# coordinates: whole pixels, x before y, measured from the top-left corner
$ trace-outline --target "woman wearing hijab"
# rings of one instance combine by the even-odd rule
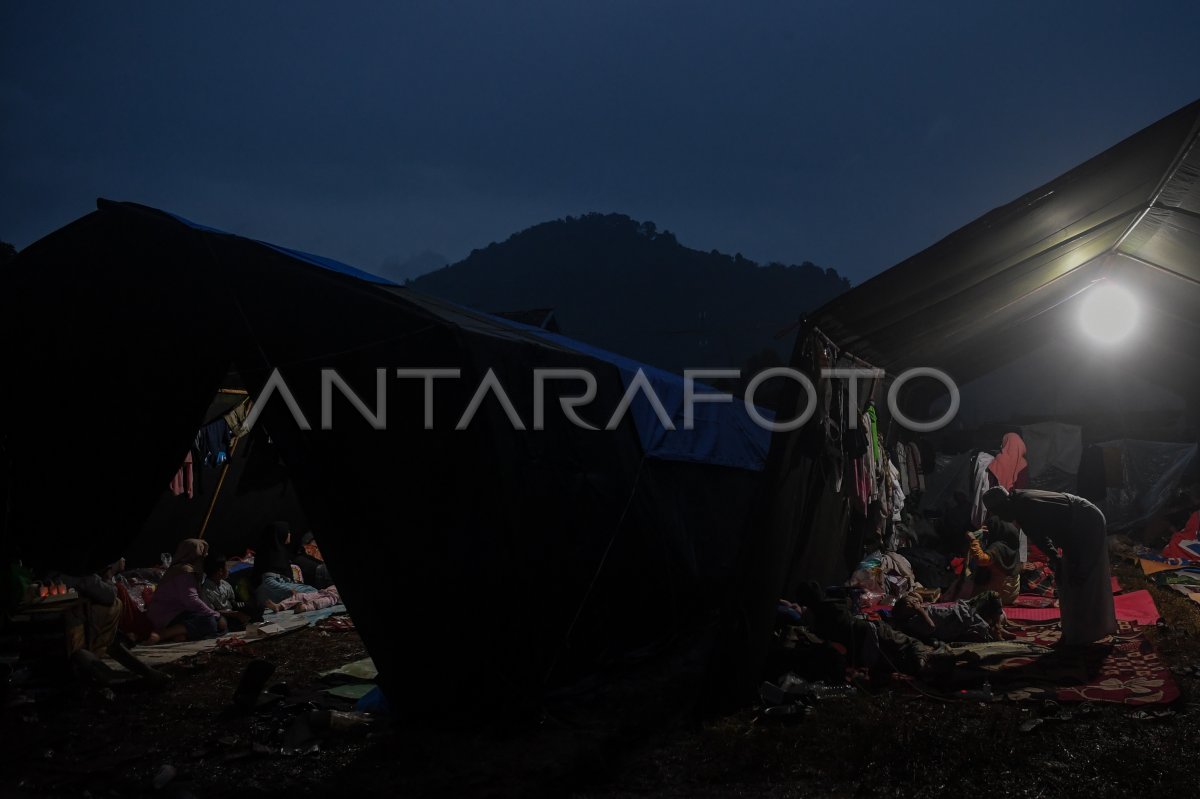
[[[211,638],[226,631],[226,620],[204,602],[200,595],[200,586],[203,579],[203,561],[208,552],[208,543],[200,539],[186,539],[178,545],[170,567],[164,574],[147,608],[147,615],[162,642]]]
[[[1000,485],[985,492],[983,500],[989,511],[1004,520],[1015,524],[1050,557],[1055,573],[1061,611],[1062,643],[1070,645],[1090,643],[1117,632],[1111,585],[1105,517],[1099,509],[1085,499],[1069,494],[1035,490],[1017,490],[1010,493]],[[1060,547],[1062,551],[1061,559],[1055,554]]]
[[[1001,450],[987,467],[992,486],[1000,486],[1009,491],[1026,487],[1028,483],[1028,463],[1025,458],[1026,445],[1017,433],[1011,432],[1003,435]]]
[[[254,554],[254,578],[256,586],[256,595],[259,605],[274,610],[279,610],[279,603],[292,597],[296,594],[317,592],[316,588],[293,580],[291,560],[292,549],[290,525],[286,522],[274,522],[264,527]]]

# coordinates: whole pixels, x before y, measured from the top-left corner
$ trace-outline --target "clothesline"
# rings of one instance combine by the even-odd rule
[[[840,357],[844,357],[849,359],[859,366],[881,372],[883,378],[888,377],[886,371],[842,348],[818,327],[814,326],[810,329],[829,347]]]

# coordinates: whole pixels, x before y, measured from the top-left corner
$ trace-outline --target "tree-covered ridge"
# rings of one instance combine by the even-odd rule
[[[409,284],[415,289],[481,309],[494,311],[553,307],[564,334],[667,369],[742,367],[751,359],[762,362],[785,357],[790,349],[794,321],[849,288],[850,282],[831,269],[823,269],[811,263],[761,265],[742,256],[694,250],[679,243],[674,233],[624,215],[595,213],[541,223],[474,252],[461,261],[417,278]]]

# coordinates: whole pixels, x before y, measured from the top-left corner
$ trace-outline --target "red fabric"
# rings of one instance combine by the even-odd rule
[[[1150,592],[1144,589],[1126,594],[1122,594],[1114,597],[1114,606],[1118,620],[1133,621],[1143,625],[1153,625],[1161,618]]]
[[[1141,590],[1125,594],[1114,596],[1114,607],[1117,619],[1144,625],[1153,625],[1161,618],[1152,597],[1148,591]],[[1044,621],[1058,619],[1061,615],[1059,608],[1055,607],[1042,608],[1032,607],[1007,607],[1004,612],[1009,619],[1033,621]]]
[[[122,604],[122,610],[118,625],[120,631],[129,635],[138,641],[146,640],[153,631],[153,626],[144,611],[140,609],[130,595],[123,582],[116,582],[116,592]]]
[[[1047,621],[1060,619],[1061,613],[1058,607],[1006,607],[1004,610],[1006,617],[1011,620],[1038,621]]]
[[[174,495],[178,496],[186,493],[189,499],[194,497],[193,466],[193,460],[192,453],[189,451],[185,457],[184,461],[180,468],[172,479],[169,486],[170,490]]]
[[[1183,529],[1173,534],[1168,544],[1163,548],[1162,553],[1165,557],[1193,561],[1197,559],[1196,554],[1182,548],[1179,544],[1184,541],[1195,541],[1200,533],[1200,512],[1192,513]]]
[[[1025,458],[1026,445],[1017,433],[1008,433],[1003,436],[1001,451],[992,461],[987,468],[999,486],[1011,491],[1016,485],[1021,473],[1027,471],[1028,464]]]

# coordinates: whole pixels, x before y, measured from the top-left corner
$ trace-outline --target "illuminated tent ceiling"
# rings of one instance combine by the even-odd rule
[[[1200,101],[1195,101],[1050,182],[968,224],[927,249],[832,300],[808,318],[836,343],[892,374],[913,366],[934,366],[945,370],[961,384],[991,371],[1043,343],[1078,336],[1076,318],[1083,291],[1105,278],[1127,287],[1142,304],[1136,339],[1124,353],[1131,368],[1194,399],[1200,382],[1200,201]]]

